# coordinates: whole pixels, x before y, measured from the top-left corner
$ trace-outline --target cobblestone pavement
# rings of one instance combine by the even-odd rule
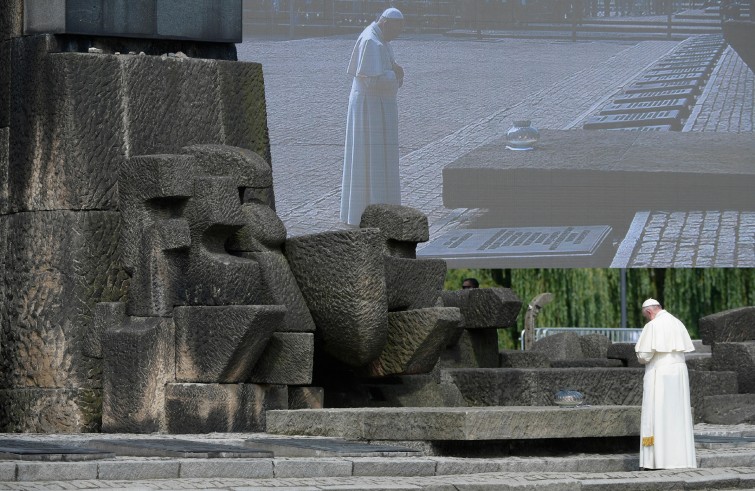
[[[450,39],[439,36],[413,35],[394,41],[397,56],[407,69],[407,82],[399,97],[402,190],[403,204],[420,209],[429,216],[431,238],[451,228],[464,228],[485,210],[447,209],[442,204],[442,167],[472,150],[505,134],[515,119],[531,119],[538,128],[568,129],[580,127],[584,120],[647,67],[680,44],[675,41],[584,41],[576,42],[536,39]],[[345,114],[350,82],[344,73],[345,60],[354,43],[350,35],[327,38],[281,41],[249,40],[239,46],[239,59],[264,63],[278,213],[292,236],[345,228],[338,218]],[[753,74],[733,50],[727,49],[686,125],[685,131],[753,131]],[[714,258],[706,262],[704,250],[697,261],[699,267],[736,266]],[[662,259],[664,250],[653,256]],[[741,263],[749,264],[750,256]]]

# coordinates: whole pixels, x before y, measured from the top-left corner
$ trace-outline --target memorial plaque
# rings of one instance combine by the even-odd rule
[[[583,127],[588,130],[617,128],[652,125],[671,125],[674,129],[679,129],[681,125],[681,113],[677,110],[669,111],[654,111],[635,113],[628,113],[609,115],[600,115],[590,117]]]
[[[608,129],[611,131],[639,131],[648,132],[671,131],[675,131],[671,125],[654,125],[652,126],[642,126],[619,128],[614,128]]]
[[[653,72],[677,69],[688,69],[704,71],[711,71],[715,64],[715,60],[711,60],[707,62],[681,62],[655,63],[649,71]]]
[[[417,252],[418,258],[444,258],[450,267],[479,262],[490,264],[491,260],[504,260],[520,262],[524,259],[530,260],[533,265],[541,264],[545,258],[558,258],[560,264],[568,264],[569,258],[588,257],[595,255],[604,240],[611,231],[611,227],[599,225],[595,226],[529,227],[477,229],[463,229],[446,232],[433,240]]]
[[[671,74],[653,75],[644,75],[641,80],[637,81],[636,85],[654,84],[659,82],[682,81],[703,79],[707,76],[702,72],[694,72],[692,73]]]
[[[693,66],[672,68],[650,68],[648,75],[656,76],[665,75],[672,75],[692,73],[703,73],[707,75],[711,70],[710,67],[702,67],[698,65]]]
[[[267,438],[263,439],[247,439],[244,444],[273,452],[276,457],[392,457],[404,457],[421,455],[420,451],[406,447],[382,445],[331,438]]]
[[[191,458],[273,458],[273,452],[240,446],[220,444],[178,439],[120,439],[118,440],[93,440],[87,443],[92,447],[114,453],[119,456],[160,457]]]
[[[670,89],[666,90],[652,90],[630,94],[623,94],[612,100],[614,104],[622,104],[635,102],[652,101],[668,99],[687,99],[692,101],[697,93],[696,89]]]
[[[632,113],[645,112],[655,110],[672,110],[685,111],[689,108],[690,99],[685,98],[683,99],[666,99],[650,101],[634,102],[618,104],[610,104],[604,107],[600,112],[601,115],[607,115],[627,113]]]
[[[85,461],[111,458],[115,458],[115,453],[94,448],[83,447],[67,446],[40,441],[20,440],[0,440],[0,460],[49,461],[62,462]]]
[[[705,55],[701,56],[691,55],[685,56],[678,56],[670,57],[664,60],[669,63],[706,63],[711,62],[717,59],[719,57],[716,55]]]
[[[630,86],[625,89],[625,93],[629,94],[646,91],[661,90],[665,90],[674,88],[681,89],[699,89],[703,84],[701,79],[697,79],[695,80],[688,80],[670,81],[641,84],[635,84]]]

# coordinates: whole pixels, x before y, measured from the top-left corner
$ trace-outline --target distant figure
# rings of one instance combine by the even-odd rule
[[[646,469],[696,468],[695,448],[690,400],[689,380],[684,353],[694,351],[694,347],[684,324],[662,308],[658,300],[648,299],[642,305],[642,314],[649,322],[645,325],[635,348],[639,362],[645,365],[641,419],[641,434],[640,467]]]
[[[353,50],[347,72],[353,79],[348,109],[340,216],[342,221],[352,225],[358,225],[364,210],[369,204],[401,204],[399,173],[399,163],[397,93],[403,83],[404,71],[395,61],[390,42],[402,32],[404,25],[403,15],[398,9],[389,8],[374,22],[361,33]]]
[[[479,288],[479,283],[477,279],[475,278],[465,278],[462,282],[462,289]]]

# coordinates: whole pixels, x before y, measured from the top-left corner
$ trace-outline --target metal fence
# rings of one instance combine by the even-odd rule
[[[590,328],[566,327],[544,327],[542,328],[536,328],[534,339],[536,341],[550,335],[566,332],[571,332],[578,335],[597,334],[601,334],[607,336],[613,343],[636,343],[642,331],[642,328],[610,328],[606,327]],[[525,350],[524,336],[520,337],[521,349]]]

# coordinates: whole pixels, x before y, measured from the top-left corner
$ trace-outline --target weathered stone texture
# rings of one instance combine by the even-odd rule
[[[446,269],[446,264],[444,260],[426,259],[413,259],[401,258],[385,255],[385,274],[387,289],[389,311],[420,309],[438,306],[442,292]]]
[[[387,338],[387,299],[383,258],[380,248],[380,232],[375,229],[356,230],[324,233],[290,239],[286,243],[286,255],[294,275],[315,322],[317,336],[322,341],[324,350],[336,359],[353,366],[363,366],[378,357],[384,348]]]
[[[717,395],[732,395],[737,394],[737,375],[733,372],[718,372],[689,370],[690,388],[690,396],[691,404],[694,409],[693,413],[695,422],[702,422],[704,415],[705,401],[706,397]]]
[[[367,369],[370,376],[407,375],[427,373],[432,370],[450,339],[455,338],[461,319],[459,310],[455,308],[437,307],[431,308],[405,311],[401,312],[392,312],[388,314],[388,339],[385,348],[378,359],[371,363]]]
[[[173,319],[156,317],[113,317],[102,338],[104,391],[102,415],[102,430],[106,432],[147,433],[165,431],[165,387],[167,383],[175,381],[175,330]]]
[[[736,372],[737,376],[739,393],[755,393],[755,341],[739,342],[723,342],[719,341],[714,344],[711,365],[711,371],[729,371]]]
[[[8,182],[9,162],[9,128],[0,128],[0,214],[6,214],[9,210],[8,202],[9,192]]]
[[[4,14],[0,16],[0,41],[4,41],[13,37],[17,37],[23,35],[23,12],[24,0],[0,0],[0,11]]]
[[[310,333],[278,332],[272,335],[268,344],[251,372],[248,380],[253,383],[269,384],[306,385],[312,383],[312,376],[314,352],[314,335]]]
[[[588,334],[579,336],[579,341],[584,358],[607,358],[608,349],[612,343],[610,339],[606,336],[601,334]]]
[[[643,365],[639,363],[634,347],[635,347],[635,343],[614,343],[607,349],[607,358],[612,359],[618,359],[623,362],[624,366],[636,368],[643,367]]]
[[[0,128],[5,128],[9,126],[10,122],[10,109],[11,99],[10,95],[11,79],[11,42],[0,40]]]
[[[587,368],[610,367],[619,368],[624,366],[622,360],[602,358],[586,358],[579,360],[553,360],[550,365],[554,368],[563,368],[582,367]]]
[[[536,352],[540,352],[546,354],[551,361],[556,360],[574,360],[584,358],[580,341],[577,334],[569,332],[564,332],[546,336],[535,342],[531,349]]]
[[[504,350],[499,352],[499,366],[503,368],[548,368],[552,365],[546,354],[532,351],[510,350]]]
[[[166,410],[167,430],[170,433],[251,432],[265,431],[265,416],[267,410],[288,408],[288,394],[285,386],[246,384],[168,384],[166,391]]]
[[[383,240],[383,250],[385,254],[397,257],[416,258],[416,243],[429,241],[429,229],[427,217],[420,211],[406,206],[386,204],[376,204],[367,206],[361,217],[360,228],[375,228],[380,229]]]
[[[100,430],[102,389],[32,389],[0,389],[0,432],[17,433],[67,433],[96,432]]]
[[[749,306],[729,310],[703,317],[699,321],[699,330],[702,340],[705,345],[713,345],[719,342],[738,342],[755,340],[755,306]]]
[[[443,292],[443,302],[446,307],[459,307],[466,329],[487,328],[504,328],[514,326],[520,311],[522,302],[509,288],[479,288],[463,290]]]
[[[368,389],[370,397],[369,401],[355,401],[359,404],[351,404],[350,407],[368,406],[373,407],[462,407],[467,405],[457,387],[453,384],[439,381],[439,371],[430,374],[416,375],[406,375],[395,377],[382,384],[378,381],[365,383],[364,387]]]
[[[497,329],[463,329],[459,337],[454,344],[448,347],[443,353],[440,361],[439,366],[444,368],[448,367],[455,368],[496,368],[499,366],[498,335]]]
[[[755,424],[755,394],[729,394],[725,395],[709,396],[704,398],[704,412],[703,419],[706,423],[727,425],[748,424]]]
[[[176,380],[180,382],[239,383],[247,381],[252,369],[265,349],[272,335],[283,323],[286,307],[274,306],[233,305],[220,307],[178,307],[174,309],[176,362]]]
[[[85,355],[88,334],[93,325],[93,311],[96,303],[121,300],[127,289],[126,275],[119,266],[116,255],[120,218],[116,212],[87,212],[51,211],[0,216],[7,233],[6,269],[3,280],[5,292],[0,346],[3,350],[0,359],[0,387],[21,387],[60,388],[69,387],[101,387],[100,360]]]
[[[228,245],[228,249],[235,252],[259,252],[280,251],[285,242],[287,233],[283,223],[272,208],[265,204],[252,202],[243,204],[241,209],[245,219],[245,223]]]
[[[322,387],[314,387],[310,386],[300,387],[288,386],[288,409],[320,409],[324,407],[324,391]]]

